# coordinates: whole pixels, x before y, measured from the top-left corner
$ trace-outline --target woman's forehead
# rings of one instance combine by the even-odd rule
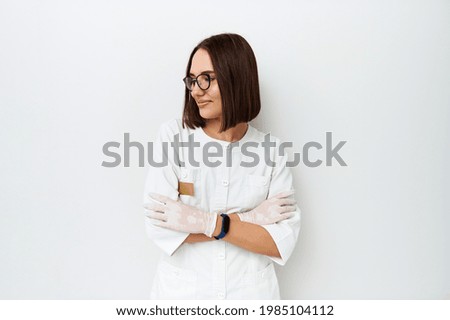
[[[214,70],[210,57],[207,51],[203,49],[198,49],[200,50],[197,50],[192,59],[191,67],[190,70],[190,74],[195,76],[202,73],[206,72],[210,72]]]

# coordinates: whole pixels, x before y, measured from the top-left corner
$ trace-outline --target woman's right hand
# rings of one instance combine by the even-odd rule
[[[264,201],[254,209],[246,212],[238,213],[240,220],[246,222],[261,225],[273,224],[291,217],[296,209],[296,203],[295,199],[290,199],[289,196],[293,195],[295,191],[285,191],[287,192],[282,192]]]

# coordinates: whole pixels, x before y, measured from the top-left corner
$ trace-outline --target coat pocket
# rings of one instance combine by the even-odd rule
[[[239,286],[242,293],[246,298],[251,299],[280,299],[279,291],[279,287],[278,282],[273,263],[271,261],[267,266],[262,269],[258,271],[252,272],[248,272],[244,273]]]
[[[166,261],[162,260],[158,266],[153,285],[151,299],[195,299],[196,295],[197,277],[197,273],[193,270],[186,269],[175,266]]]
[[[197,168],[182,168],[181,171],[181,176],[179,179],[180,182],[188,183],[193,185],[193,195],[187,194],[181,194],[179,189],[179,196],[181,201],[189,205],[196,206],[200,205],[201,197],[201,169]]]
[[[254,208],[262,202],[267,199],[269,188],[269,178],[265,176],[257,175],[252,175],[248,174],[246,177],[245,185],[246,183],[246,192],[248,204],[250,208]]]

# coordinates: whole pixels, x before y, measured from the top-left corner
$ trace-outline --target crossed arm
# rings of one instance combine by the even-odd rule
[[[276,245],[268,231],[259,225],[241,221],[236,213],[229,214],[230,220],[230,226],[229,231],[222,241],[226,241],[249,251],[256,253],[280,258],[280,254]],[[209,237],[204,234],[195,234],[191,233],[185,240],[184,243],[192,243],[208,241],[218,241]],[[221,232],[222,220],[221,218],[217,219],[215,230],[214,230],[213,235],[217,235]]]
[[[255,208],[246,212],[235,212],[229,214],[230,222],[230,226],[228,232],[223,240],[252,252],[278,258],[282,258],[277,246],[272,236],[263,226],[277,223],[292,216],[296,208],[296,203],[295,199],[288,199],[294,191],[285,191],[265,200]],[[216,213],[210,213],[159,194],[150,193],[149,198],[153,201],[145,206],[149,210],[147,215],[153,222],[157,226],[165,228],[188,233],[188,235],[181,243],[194,243],[214,240],[214,236],[220,234],[222,227],[222,218]]]

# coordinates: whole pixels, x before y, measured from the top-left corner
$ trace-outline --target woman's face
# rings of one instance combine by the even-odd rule
[[[200,116],[207,120],[217,119],[217,120],[221,121],[222,111],[222,101],[217,79],[211,80],[210,87],[206,90],[200,89],[196,83],[191,91],[191,95],[195,100],[199,109]],[[205,73],[209,74],[213,78],[217,78],[209,55],[207,51],[203,49],[198,49],[194,55],[192,60],[190,72],[190,77],[194,78],[201,74]]]

